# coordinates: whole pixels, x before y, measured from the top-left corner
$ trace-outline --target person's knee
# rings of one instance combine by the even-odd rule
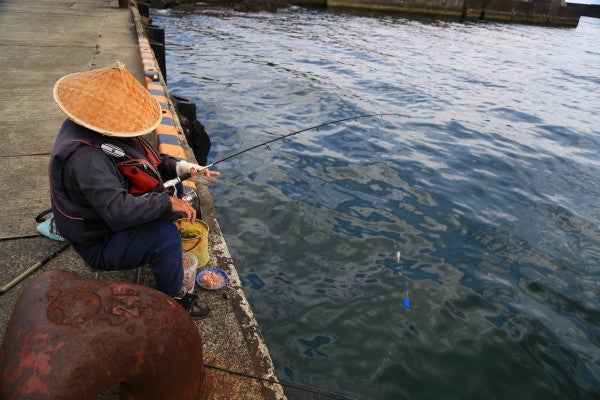
[[[156,224],[156,234],[154,235],[155,241],[155,248],[168,249],[181,249],[181,240],[178,228],[173,223],[169,222],[161,222]]]

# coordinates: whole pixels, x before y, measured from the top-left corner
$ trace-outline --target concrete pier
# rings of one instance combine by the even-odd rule
[[[121,0],[0,0],[0,121],[0,167],[4,174],[0,184],[0,204],[2,216],[0,227],[0,286],[4,285],[60,248],[62,244],[40,235],[36,231],[35,215],[50,206],[47,168],[50,154],[58,129],[65,117],[55,104],[52,97],[53,84],[64,74],[111,65],[118,59],[144,84],[148,83],[145,66],[142,62],[138,11]],[[259,328],[242,289],[240,281],[214,216],[212,199],[206,187],[199,187],[203,217],[211,229],[209,266],[219,267],[229,273],[230,285],[218,291],[195,290],[212,308],[211,316],[196,323],[203,339],[208,390],[205,399],[286,399],[285,395],[275,375],[273,365]],[[37,272],[59,269],[90,277],[95,274],[69,246],[21,282],[0,296],[0,340],[4,339],[5,328],[19,294]],[[102,278],[136,282],[136,271],[102,274]],[[191,159],[192,153],[180,137],[179,146],[172,147]],[[153,279],[148,268],[142,270],[141,283],[152,286]],[[118,399],[118,387],[96,397],[104,399]]]

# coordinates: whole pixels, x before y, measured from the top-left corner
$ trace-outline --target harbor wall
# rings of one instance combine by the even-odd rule
[[[420,15],[443,16],[463,20],[483,20],[560,27],[576,27],[583,12],[590,10],[590,12],[597,11],[582,7],[567,6],[565,0],[539,0],[533,1],[511,0],[204,0],[209,3],[243,3],[252,4],[256,7],[250,9],[272,6],[279,7],[289,4],[310,7],[337,8],[357,9]],[[160,3],[164,4],[166,0],[149,0],[153,3]]]
[[[575,27],[578,25],[582,9],[563,6],[556,3],[538,2],[528,2],[516,0],[326,0],[328,7],[364,9],[428,15],[446,16],[455,17],[461,20],[483,20],[551,26]]]
[[[570,3],[568,2],[566,3],[569,8],[576,8],[580,10],[581,16],[584,16],[596,18],[600,18],[600,4],[590,4]]]
[[[233,4],[245,5],[239,9],[254,11],[263,9],[270,10],[284,7],[289,4],[310,7],[335,8],[346,8],[410,14],[453,17],[462,20],[485,20],[502,22],[561,27],[576,27],[583,12],[589,8],[568,6],[565,0],[535,0],[531,1],[513,0],[204,0],[208,3]],[[184,3],[192,2],[192,0],[148,0],[153,8],[180,7]]]

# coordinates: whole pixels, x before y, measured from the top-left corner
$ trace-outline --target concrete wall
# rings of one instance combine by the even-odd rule
[[[570,8],[575,8],[580,10],[581,14],[581,16],[586,16],[591,17],[600,18],[600,4],[589,4],[571,3],[567,2],[567,6]]]
[[[555,0],[555,2],[529,2],[514,0],[327,0],[327,7],[340,7],[375,10],[432,15],[449,16],[471,20],[486,20],[541,25],[577,27],[581,13],[579,9],[559,5],[563,0]]]
[[[341,7],[376,10],[437,15],[461,16],[464,0],[327,0],[327,7]]]
[[[577,26],[581,15],[580,11],[575,9],[553,3],[530,2],[510,0],[465,0],[466,13],[465,18],[470,19],[478,18],[488,20],[551,26],[560,26],[573,27]]]
[[[313,7],[349,8],[390,12],[453,17],[462,20],[485,20],[553,26],[576,27],[584,9],[580,7],[566,7],[566,0],[533,0],[529,1],[515,0],[287,0],[291,4],[302,6]],[[172,7],[177,4],[188,3],[195,3],[195,0],[147,0],[155,8]],[[270,2],[284,4],[286,0],[256,0],[257,5],[267,9]],[[204,0],[204,2],[226,4],[239,3],[245,0]],[[248,0],[250,4],[254,0]]]

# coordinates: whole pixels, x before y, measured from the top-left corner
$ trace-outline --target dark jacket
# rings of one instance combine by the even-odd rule
[[[173,213],[168,192],[152,192],[142,196],[135,196],[129,193],[130,184],[116,166],[118,160],[98,148],[103,144],[111,144],[138,158],[149,159],[139,142],[143,138],[117,138],[104,136],[76,124],[70,120],[66,120],[59,131],[50,160],[49,172],[52,209],[58,230],[63,237],[75,245],[89,245],[115,232],[152,221],[170,218]],[[164,181],[175,177],[175,164],[179,159],[165,155],[160,155],[160,163],[157,168]]]

